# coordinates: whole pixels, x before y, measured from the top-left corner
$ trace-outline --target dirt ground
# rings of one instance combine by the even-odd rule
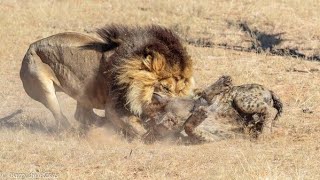
[[[94,29],[110,23],[124,23],[130,25],[160,24],[171,28],[178,32],[184,40],[196,39],[208,39],[215,44],[248,48],[252,48],[253,42],[264,43],[261,34],[274,39],[271,43],[272,48],[297,50],[309,57],[320,54],[320,1],[312,0],[271,1],[234,0],[222,1],[215,0],[191,1],[193,0],[179,1],[168,0],[160,1],[146,0],[138,1],[130,0],[108,1],[96,0],[88,1],[72,0],[68,1],[56,0],[22,0],[0,0],[0,99],[0,179],[41,177],[55,179],[221,179],[320,179],[320,62],[306,60],[289,56],[274,56],[265,49],[266,53],[243,52],[227,49],[220,46],[201,47],[201,43],[197,42],[186,45],[195,65],[195,77],[197,87],[205,87],[224,74],[232,75],[235,84],[252,83],[262,84],[276,92],[284,102],[284,112],[278,123],[284,131],[267,140],[252,141],[243,139],[231,139],[203,145],[186,146],[168,142],[160,142],[153,145],[146,145],[138,141],[129,143],[107,128],[92,129],[86,138],[73,135],[56,135],[51,133],[54,120],[51,114],[44,106],[28,97],[24,91],[19,76],[21,61],[30,43],[56,33],[69,31],[85,33],[94,36]],[[74,126],[78,125],[73,116],[75,109],[75,101],[63,94],[58,94],[64,112]],[[238,25],[244,22],[257,32],[259,38],[255,39]]]

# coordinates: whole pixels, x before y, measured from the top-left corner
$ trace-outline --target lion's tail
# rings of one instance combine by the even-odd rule
[[[277,109],[278,113],[277,112],[275,119],[273,120],[277,120],[281,115],[283,111],[283,104],[278,96],[272,91],[270,91],[271,93],[274,104],[273,105],[274,108]]]

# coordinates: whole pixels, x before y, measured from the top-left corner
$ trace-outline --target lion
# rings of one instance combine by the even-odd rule
[[[138,133],[132,125],[132,116],[139,117],[151,101],[153,93],[158,92],[164,93],[170,97],[176,96],[181,97],[190,95],[194,84],[192,60],[176,34],[169,29],[157,25],[129,27],[122,25],[110,25],[96,30],[100,39],[77,33],[69,32],[57,34],[40,40],[31,44],[23,59],[20,74],[24,89],[31,98],[41,103],[51,111],[56,121],[56,125],[61,129],[70,128],[70,123],[62,112],[55,92],[64,92],[78,102],[74,118],[85,125],[98,124],[109,119],[116,127],[132,136]],[[105,119],[96,115],[92,109],[105,109]]]
[[[207,88],[199,93],[199,97],[195,99],[185,98],[175,98],[169,97],[159,94],[154,94],[153,103],[149,108],[144,111],[144,117],[149,130],[144,136],[146,141],[152,142],[158,138],[178,134],[183,131],[188,135],[191,141],[196,142],[209,142],[233,137],[238,133],[244,130],[249,130],[250,135],[257,138],[259,134],[269,135],[275,126],[274,122],[278,119],[282,112],[283,106],[279,97],[272,91],[261,85],[255,84],[246,84],[238,86],[233,86],[231,76],[222,76],[217,81]]]

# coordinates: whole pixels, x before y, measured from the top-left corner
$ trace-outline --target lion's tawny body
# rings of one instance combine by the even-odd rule
[[[116,127],[126,130],[130,134],[135,134],[128,119],[134,115],[139,116],[143,110],[150,102],[154,92],[163,92],[170,96],[186,96],[190,94],[193,82],[192,73],[192,62],[177,36],[170,30],[160,26],[132,27],[111,25],[98,30],[99,39],[77,33],[62,33],[43,39],[31,44],[23,60],[20,72],[20,76],[25,90],[29,96],[45,105],[54,115],[58,125],[69,126],[68,122],[61,110],[56,95],[56,91],[62,91],[78,101],[75,118],[85,124],[89,124],[102,119],[93,113],[93,108],[105,109],[106,116]]]
[[[83,109],[91,113],[93,113],[91,108],[104,109],[106,96],[106,83],[100,68],[101,60],[103,53],[93,49],[85,49],[80,47],[93,42],[101,42],[101,40],[77,33],[61,33],[38,41],[30,45],[30,46],[23,60],[20,75],[25,90],[30,97],[42,103],[52,112],[58,123],[67,124],[68,122],[61,110],[56,95],[56,91],[62,91],[78,101],[77,113]],[[86,119],[90,117],[82,117]]]

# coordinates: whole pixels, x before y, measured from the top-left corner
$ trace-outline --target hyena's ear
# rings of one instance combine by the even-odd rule
[[[161,72],[164,69],[165,65],[165,58],[157,52],[151,51],[149,51],[145,58],[143,60],[143,64],[149,71],[153,71],[157,73]]]

